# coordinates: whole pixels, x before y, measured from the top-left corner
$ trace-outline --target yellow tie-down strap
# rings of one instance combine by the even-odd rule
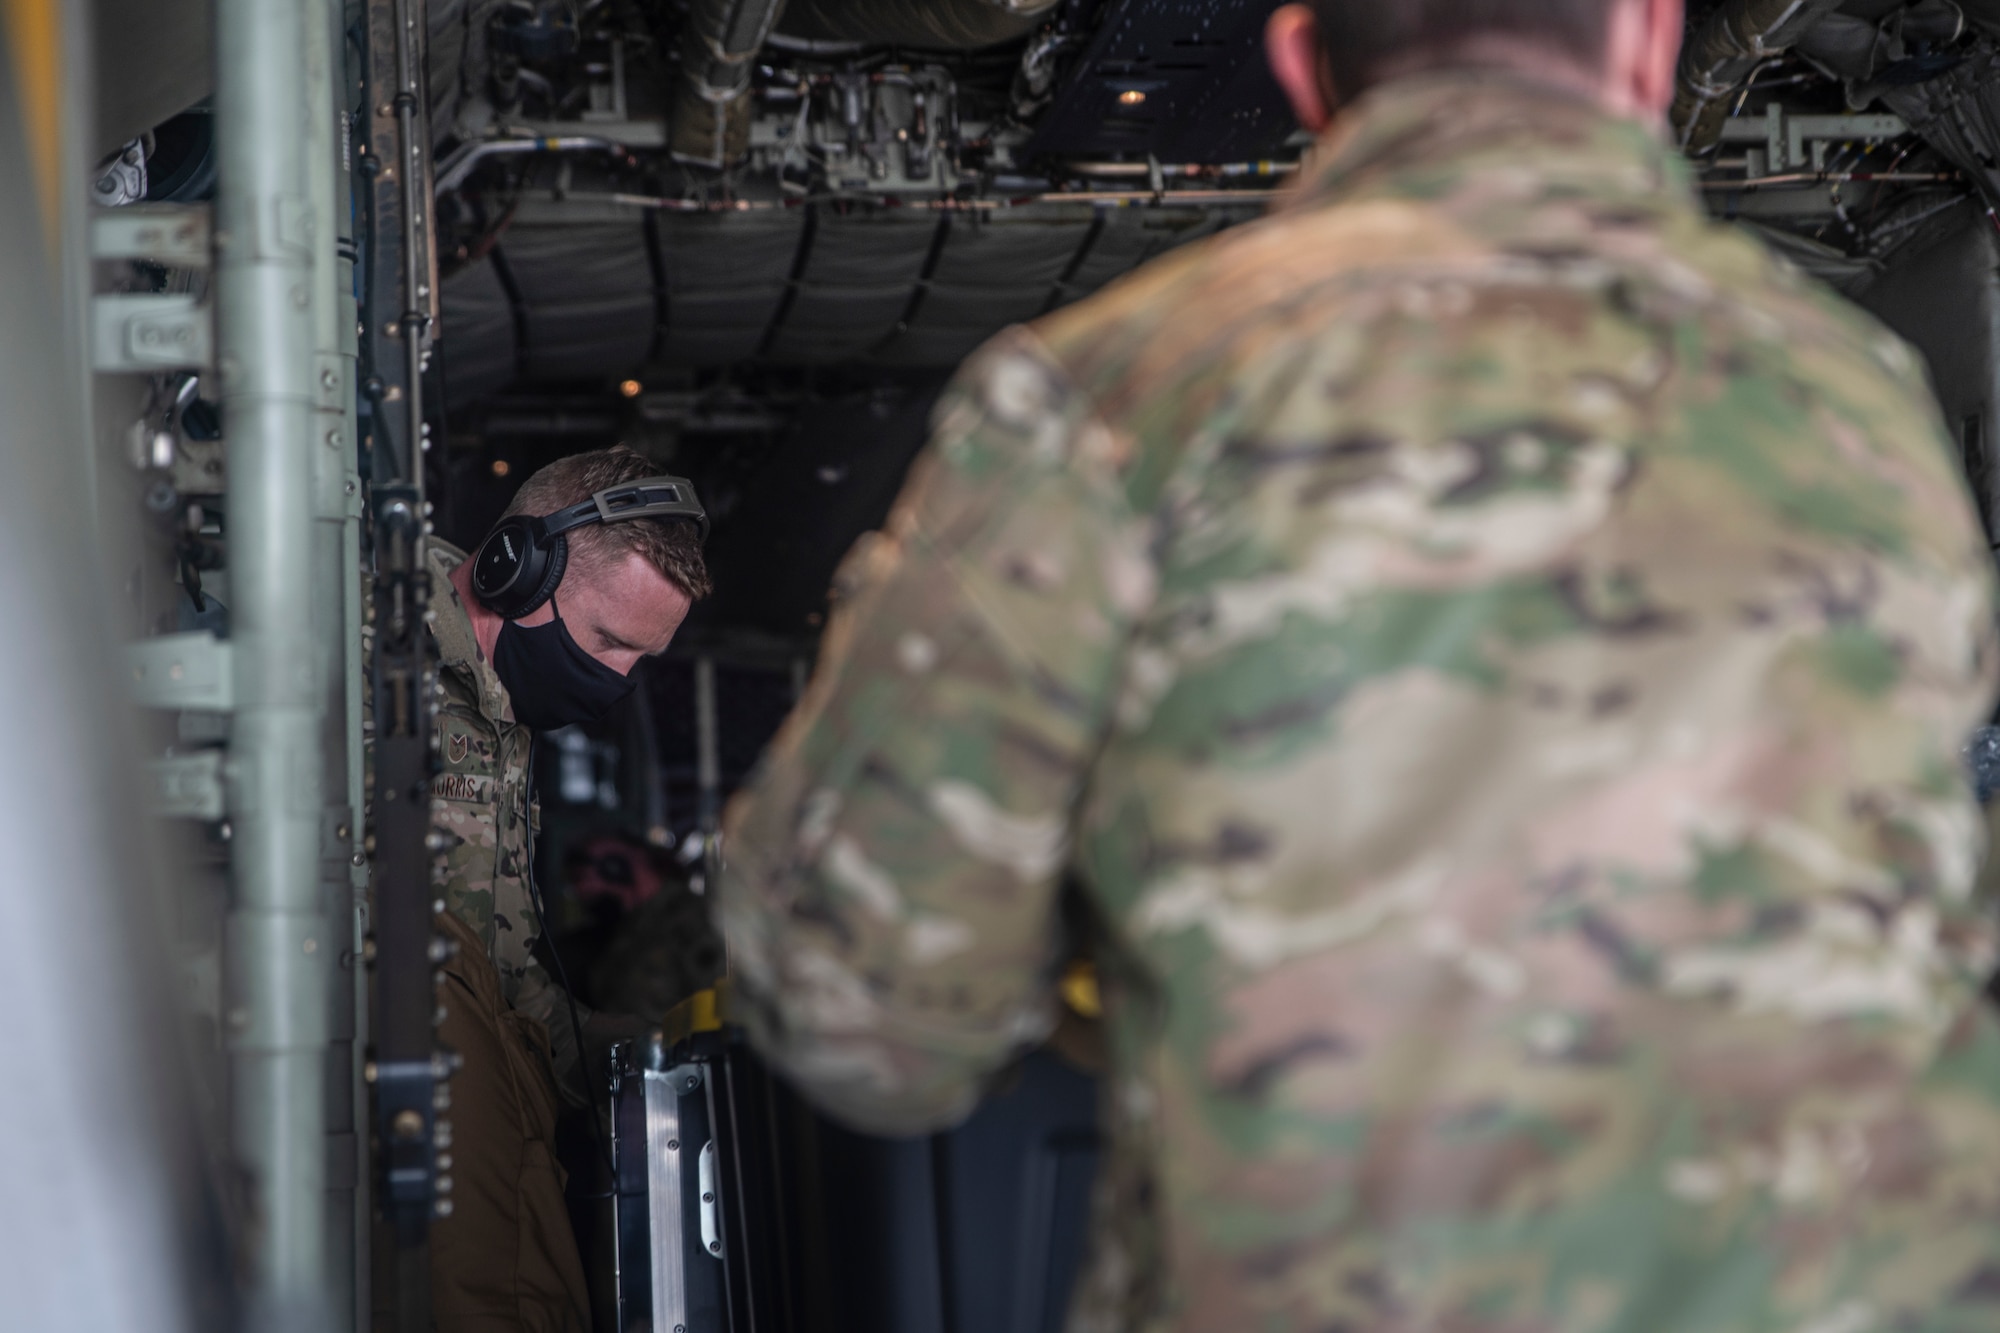
[[[662,1033],[666,1047],[671,1048],[697,1034],[720,1031],[727,1020],[730,983],[725,976],[715,987],[697,992],[670,1010],[661,1022]]]
[[[1070,1009],[1083,1019],[1094,1020],[1103,1017],[1103,1006],[1097,970],[1091,962],[1079,960],[1068,967],[1059,981],[1059,992]]]

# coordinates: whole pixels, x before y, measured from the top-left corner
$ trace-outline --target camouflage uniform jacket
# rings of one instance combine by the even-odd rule
[[[1094,1261],[1076,1292],[1072,1328],[1266,1333],[1877,1333],[2000,1328],[2000,1022],[1976,1003],[1995,933],[1972,888],[1983,841],[1955,752],[1994,697],[1993,595],[1986,547],[1913,355],[1868,319],[1698,209],[1684,167],[1641,127],[1497,73],[1392,84],[1344,118],[1286,206],[995,343],[968,366],[886,531],[851,556],[819,675],[733,820],[721,913],[754,1033],[799,1083],[858,1126],[911,1132],[961,1116],[996,1069],[1046,1030],[1060,906],[1096,918],[1111,1067]]]
[[[582,1070],[565,994],[532,955],[541,929],[528,888],[533,817],[530,793],[530,729],[514,721],[510,701],[491,663],[484,658],[449,574],[468,557],[455,547],[433,539],[430,559],[440,663],[437,718],[439,774],[433,784],[434,821],[450,840],[438,858],[434,876],[447,906],[485,942],[509,1005],[541,1022],[548,1029],[562,1091],[574,1105],[586,1105]],[[578,1004],[578,1019],[587,1019],[590,1012]]]

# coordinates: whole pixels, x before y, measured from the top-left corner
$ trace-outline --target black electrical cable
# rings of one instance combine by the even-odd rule
[[[585,1085],[592,1136],[609,1174],[610,1191],[585,1194],[586,1199],[616,1198],[617,1172],[615,1162],[605,1139],[579,1012],[572,988],[551,929],[551,922],[542,897],[536,871],[535,844],[536,832],[533,819],[533,790],[536,783],[537,738],[531,730],[528,766],[527,852],[524,873],[532,905],[540,925],[540,940],[545,945],[564,995]],[[606,1115],[611,1114],[613,1109],[606,1105]]]

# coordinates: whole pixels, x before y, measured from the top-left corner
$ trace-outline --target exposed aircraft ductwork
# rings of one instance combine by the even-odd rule
[[[1016,40],[1028,34],[1056,9],[1058,0],[790,0],[782,27],[787,35],[817,41],[848,41],[932,49],[970,50]]]
[[[681,41],[682,69],[671,114],[670,151],[678,160],[720,168],[740,158],[748,147],[750,127],[749,89],[753,62],[783,10],[785,0],[695,0]]]
[[[1210,26],[1190,33],[1182,0],[1108,0],[1091,26],[1046,0],[689,0],[700,38],[597,5],[570,27],[563,8],[459,0],[459,21],[433,34],[433,94],[449,129],[436,138],[443,369],[449,410],[468,421],[494,396],[677,376],[928,375],[947,370],[997,331],[1095,291],[1161,251],[1260,214],[1297,161],[1296,123],[1263,69],[1262,32],[1270,1],[1213,16]],[[981,42],[1010,31],[1013,39],[985,49],[941,44]],[[698,41],[702,72],[690,74],[690,42]]]
[[[1842,0],[1729,0],[1691,37],[1681,60],[1678,93],[1671,117],[1677,143],[1688,152],[1705,153],[1719,142],[1723,122],[1728,118],[1732,102],[1761,63],[1788,50],[1808,30],[1841,6]]]
[[[1057,0],[788,0],[703,0],[695,0],[682,39],[682,73],[675,93],[669,147],[676,160],[720,169],[738,162],[750,148],[750,74],[756,57],[782,19],[786,37],[798,42],[911,47],[942,50],[973,50],[1023,38],[1056,9]]]

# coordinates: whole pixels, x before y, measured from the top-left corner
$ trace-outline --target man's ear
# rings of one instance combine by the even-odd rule
[[[1612,110],[1650,121],[1662,120],[1675,97],[1679,54],[1684,31],[1686,0],[1620,0],[1612,7],[1607,62],[1605,100]]]
[[[1303,129],[1318,135],[1333,119],[1316,16],[1308,4],[1292,3],[1279,8],[1268,21],[1266,32],[1266,52],[1274,76],[1287,97]]]
[[[1652,64],[1649,73],[1648,101],[1658,107],[1658,114],[1663,118],[1674,102],[1678,86],[1679,62],[1686,31],[1686,0],[1650,0],[1648,29],[1651,35]]]

